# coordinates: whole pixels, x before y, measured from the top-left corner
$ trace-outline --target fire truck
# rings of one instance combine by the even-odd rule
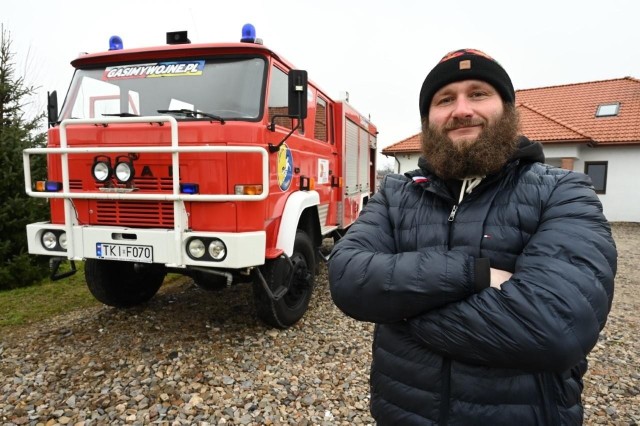
[[[109,51],[82,55],[70,63],[76,69],[60,111],[55,91],[48,95],[49,126],[47,147],[24,150],[25,190],[29,196],[49,199],[51,220],[27,225],[28,247],[31,254],[50,256],[54,281],[76,271],[74,261],[84,261],[85,282],[96,300],[120,309],[145,303],[156,294],[168,272],[190,276],[197,286],[207,289],[220,289],[243,283],[251,285],[258,318],[271,327],[286,328],[298,322],[308,308],[319,263],[325,258],[320,249],[325,238],[340,238],[357,217],[375,190],[376,127],[345,100],[334,100],[285,59],[262,44],[251,24],[244,25],[240,43],[192,44],[185,31],[167,33],[166,46],[124,49],[121,37],[111,36]],[[34,181],[31,175],[31,157],[38,155],[47,156],[47,181]],[[69,268],[64,272],[58,267],[69,260]]]

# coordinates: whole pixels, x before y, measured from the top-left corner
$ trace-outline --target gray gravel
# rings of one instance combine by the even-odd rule
[[[355,322],[341,314],[330,301],[326,272],[323,266],[310,309],[302,321],[286,331],[268,329],[256,320],[249,286],[238,286],[223,292],[205,292],[184,279],[165,287],[147,306],[125,311],[99,307],[75,311],[46,322],[7,331],[0,338],[0,425],[184,424],[271,425],[365,425],[374,423],[369,414],[368,378],[372,325]],[[640,262],[640,225],[615,225],[614,230],[621,256],[613,312],[597,346],[590,356],[591,367],[585,381],[585,424],[637,425],[640,421],[640,340],[638,336],[640,297],[640,275],[636,265]]]

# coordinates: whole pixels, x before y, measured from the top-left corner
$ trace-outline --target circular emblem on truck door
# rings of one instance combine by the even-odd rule
[[[284,142],[280,147],[278,152],[277,163],[277,170],[278,184],[281,190],[286,191],[290,186],[292,181],[293,173],[293,160],[292,153],[288,146]]]

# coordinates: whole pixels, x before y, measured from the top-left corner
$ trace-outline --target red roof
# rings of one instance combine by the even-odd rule
[[[421,140],[420,133],[419,133],[412,136],[383,149],[382,152],[384,154],[391,154],[407,152],[420,152]]]
[[[516,107],[520,113],[521,123],[521,133],[530,139],[544,143],[590,143],[596,145],[616,145],[629,144],[640,145],[640,80],[630,77],[625,78],[520,90],[516,91]],[[420,133],[382,149],[382,154],[391,155],[398,153],[420,151]],[[596,111],[599,105],[619,103],[619,110],[616,116],[596,117]]]

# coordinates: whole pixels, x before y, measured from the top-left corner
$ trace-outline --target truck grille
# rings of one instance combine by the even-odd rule
[[[173,203],[161,201],[137,201],[115,200],[98,200],[96,204],[97,210],[97,221],[96,225],[112,225],[138,227],[170,228],[174,227]]]
[[[171,177],[156,178],[154,177],[135,177],[135,187],[142,191],[159,191],[172,193],[172,188],[173,182]]]
[[[121,200],[97,200],[95,206],[96,213],[93,217],[95,225],[138,227],[145,228],[173,228],[174,224],[173,203],[165,201]],[[135,178],[134,185],[137,190],[144,193],[172,193],[173,182],[171,177],[151,177],[144,176]],[[92,181],[96,189],[99,185]]]

